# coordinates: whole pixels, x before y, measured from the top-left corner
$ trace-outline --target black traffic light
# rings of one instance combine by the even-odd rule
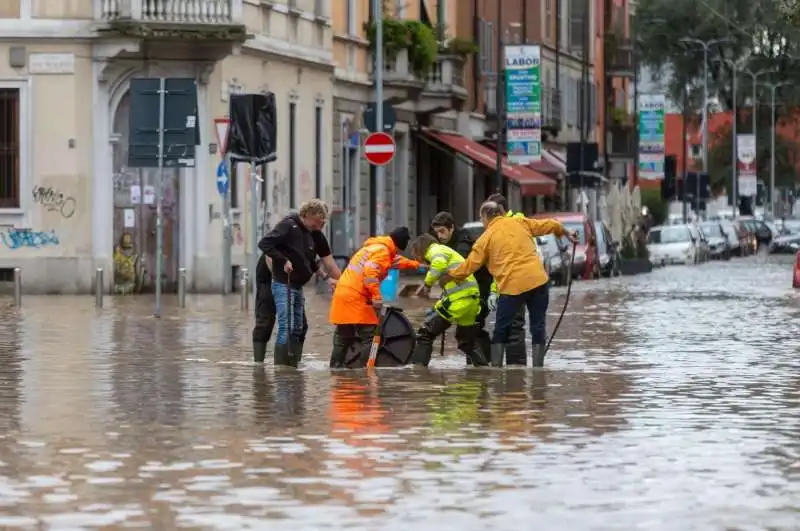
[[[671,155],[667,155],[665,158],[665,169],[664,178],[661,184],[661,192],[662,200],[667,201],[672,201],[676,199],[677,191],[676,181],[677,181],[676,177],[677,161],[675,156]]]

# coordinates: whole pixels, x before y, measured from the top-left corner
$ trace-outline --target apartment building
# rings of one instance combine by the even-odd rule
[[[333,62],[330,2],[308,0],[78,0],[55,2],[8,0],[0,7],[0,31],[5,38],[0,47],[0,200],[0,278],[7,280],[14,266],[22,268],[25,292],[90,293],[97,266],[105,270],[106,291],[113,287],[115,248],[124,234],[132,239],[138,274],[145,288],[153,285],[155,265],[156,195],[160,190],[165,213],[165,275],[167,282],[176,280],[179,268],[185,268],[191,290],[218,290],[226,273],[222,265],[222,203],[214,182],[218,163],[214,118],[225,117],[231,92],[269,90],[276,94],[279,133],[277,161],[263,169],[262,197],[249,198],[247,170],[239,166],[231,172],[231,205],[233,209],[234,263],[245,263],[248,230],[248,209],[269,196],[272,218],[312,196],[331,195],[331,142],[328,133],[333,101]],[[186,167],[165,169],[163,184],[156,169],[128,167],[131,106],[130,81],[140,77],[188,78],[196,81],[198,146]]]

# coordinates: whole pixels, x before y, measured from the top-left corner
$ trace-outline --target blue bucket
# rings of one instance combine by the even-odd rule
[[[395,269],[390,269],[386,278],[381,282],[380,289],[382,298],[385,303],[397,302],[399,291],[399,270]]]

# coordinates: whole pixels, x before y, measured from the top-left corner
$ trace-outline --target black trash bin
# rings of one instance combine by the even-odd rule
[[[408,365],[411,361],[416,342],[416,335],[412,325],[405,316],[401,308],[389,307],[386,312],[382,327],[382,336],[376,359],[376,367],[396,367]],[[345,356],[345,367],[351,369],[365,368],[368,359],[371,344],[366,344],[360,349],[351,349]]]

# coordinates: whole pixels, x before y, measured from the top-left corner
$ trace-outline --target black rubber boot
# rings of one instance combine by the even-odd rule
[[[544,365],[544,361],[546,353],[546,344],[534,344],[533,347],[533,367],[538,368],[542,368]]]
[[[412,361],[415,366],[421,366],[428,367],[431,360],[433,350],[433,346],[431,343],[423,342],[418,342],[416,346],[412,357]]]
[[[267,345],[266,343],[254,342],[253,345],[253,356],[254,362],[259,363],[263,363],[265,360]]]
[[[503,362],[505,354],[506,344],[491,344],[491,365],[494,367],[503,367]]]
[[[288,365],[292,367],[297,368],[301,360],[303,351],[303,343],[299,340],[294,338],[290,338],[288,353],[289,355],[289,361]]]
[[[479,333],[476,342],[476,346],[485,360],[489,360],[491,357],[491,340],[489,334],[484,331],[483,330],[483,334]]]
[[[478,349],[473,348],[471,352],[467,353],[467,357],[470,361],[470,364],[477,367],[482,366],[489,366],[489,361],[483,356],[482,352]]]
[[[274,366],[291,366],[291,361],[289,351],[289,346],[286,344],[278,344],[276,343],[274,347]]]

